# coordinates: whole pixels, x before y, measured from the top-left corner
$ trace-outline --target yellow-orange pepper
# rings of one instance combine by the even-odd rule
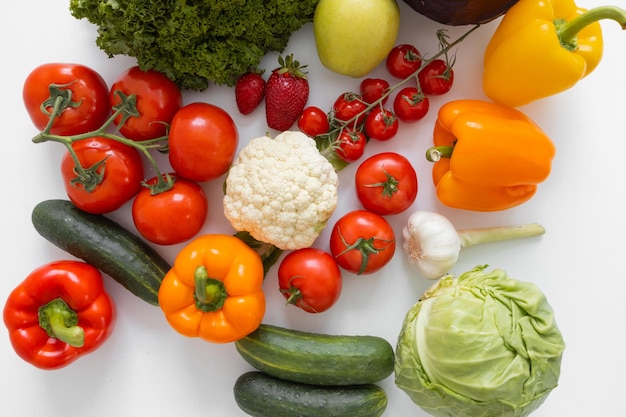
[[[169,324],[180,334],[190,337],[199,337],[209,342],[224,343],[235,341],[249,334],[259,326],[265,314],[265,298],[262,288],[264,276],[263,264],[259,255],[236,236],[217,234],[208,234],[198,237],[190,242],[178,253],[173,266],[163,279],[158,295],[159,304]]]
[[[592,72],[600,62],[603,52],[603,40],[599,19],[615,19],[622,27],[626,29],[626,11],[620,8],[611,6],[602,6],[588,10],[578,7],[573,0],[520,0],[507,11],[492,37],[485,51],[484,57],[483,90],[488,97],[497,103],[513,107],[517,107],[564,91],[572,87],[580,80]]]
[[[547,178],[551,170],[551,162],[555,154],[555,148],[552,142],[536,123],[516,109],[480,100],[456,100],[445,104],[440,109],[434,131],[434,147],[428,150],[426,158],[434,162],[432,173],[438,199],[445,205],[455,208],[477,211],[495,211],[509,209],[527,201],[536,193],[537,185]]]

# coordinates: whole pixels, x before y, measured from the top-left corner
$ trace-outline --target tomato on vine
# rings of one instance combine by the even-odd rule
[[[367,141],[363,131],[347,127],[342,129],[337,139],[337,147],[334,149],[337,156],[346,162],[351,163],[361,158],[364,153]]]
[[[340,267],[357,275],[374,273],[384,267],[392,258],[395,252],[396,246],[395,234],[390,223],[378,214],[365,210],[353,210],[343,216],[334,224],[330,238],[330,251]]]
[[[415,87],[406,87],[398,92],[394,100],[394,112],[401,121],[408,123],[413,123],[418,121],[425,117],[429,110],[429,98],[422,93]]]
[[[161,137],[167,135],[167,128],[175,114],[182,106],[182,94],[176,83],[161,73],[153,70],[143,71],[138,66],[134,66],[121,73],[111,86],[109,96],[110,104],[113,108],[134,94],[136,115],[126,118],[121,115],[115,118],[115,123],[119,128],[120,133],[127,138],[140,141]]]
[[[66,192],[69,198],[78,208],[89,213],[100,214],[108,213],[116,210],[130,200],[139,192],[144,175],[142,158],[136,149],[114,140],[101,137],[93,137],[73,142],[71,146],[81,167],[77,167],[74,159],[69,151],[65,152],[61,162],[61,171]]]
[[[358,198],[365,209],[380,215],[391,215],[401,213],[410,207],[416,199],[418,191],[418,180],[416,172],[409,160],[405,157],[395,152],[384,152],[372,156],[361,163],[357,169],[355,176],[355,189]]]
[[[221,176],[227,172],[234,158],[238,144],[238,130],[231,116],[224,110],[217,106],[202,102],[195,102],[182,107],[175,115],[170,126],[169,137],[169,157],[170,165],[178,175],[193,181],[201,182],[213,180]]]
[[[303,111],[297,122],[299,129],[304,133],[311,137],[316,137],[316,136],[328,133],[330,126],[328,115],[325,111],[318,107],[314,106],[308,106]]]
[[[47,63],[36,67],[27,77],[23,85],[23,100],[27,111],[34,125],[40,130],[48,129],[47,132],[57,135],[73,135],[89,132],[97,129],[104,123],[111,113],[111,109],[109,105],[109,90],[105,81],[96,71],[84,65],[67,63]]]
[[[153,188],[157,183],[158,178],[154,177],[145,182],[145,186],[139,191],[132,204],[132,219],[139,233],[149,241],[161,245],[171,245],[184,242],[195,236],[203,228],[208,212],[208,202],[204,191],[200,185],[194,182],[178,177],[174,174],[163,174],[166,183],[171,184],[170,188],[164,191],[155,189],[153,194]]]
[[[327,310],[334,305],[339,298],[342,288],[342,277],[340,268],[332,255],[320,249],[314,248],[303,248],[291,252],[284,257],[278,269],[278,277],[279,289],[289,304],[293,305],[309,313],[320,313]]]
[[[371,104],[382,98],[383,95],[387,92],[390,87],[389,81],[381,78],[365,78],[360,84],[360,93],[362,100],[369,104]],[[384,105],[388,99],[386,96],[380,103]]]
[[[389,74],[397,78],[406,79],[418,70],[422,63],[422,58],[420,52],[415,46],[408,44],[398,44],[389,53],[386,59],[386,67]]]
[[[357,126],[362,123],[365,118],[366,114],[365,112],[368,106],[359,95],[353,92],[345,92],[338,97],[334,103],[332,108],[333,118],[341,122],[347,122],[355,118],[357,119],[351,123],[353,127]]]
[[[418,74],[418,79],[423,93],[429,95],[442,95],[448,92],[452,87],[454,80],[454,72],[451,64],[441,59],[435,59],[425,66]]]
[[[395,137],[399,129],[399,125],[397,117],[391,110],[380,107],[376,107],[368,114],[365,123],[365,133],[368,138],[381,141],[385,141]]]

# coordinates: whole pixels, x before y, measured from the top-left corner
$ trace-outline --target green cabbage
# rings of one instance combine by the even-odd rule
[[[433,416],[466,417],[525,417],[541,405],[558,382],[564,342],[546,298],[536,285],[511,278],[502,270],[484,271],[487,266],[480,266],[455,278],[449,275],[439,279],[407,313],[396,347],[395,382],[419,406]]]

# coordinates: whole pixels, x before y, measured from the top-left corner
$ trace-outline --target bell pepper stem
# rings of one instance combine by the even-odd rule
[[[614,20],[626,31],[626,10],[616,6],[600,6],[588,10],[557,28],[558,30],[559,38],[563,46],[570,49],[575,49],[575,38],[579,32],[589,25],[595,22],[606,19]]]
[[[228,295],[223,282],[208,276],[208,272],[206,267],[200,264],[195,270],[194,274],[195,290],[195,297],[196,307],[203,312],[207,312],[216,311],[222,308]]]
[[[454,146],[435,146],[430,148],[426,152],[426,159],[431,162],[437,162],[443,158],[451,158],[453,152]]]
[[[46,331],[49,336],[57,339],[74,347],[83,347],[85,340],[84,329],[78,325],[78,316],[76,312],[70,308],[63,299],[57,298],[40,307],[38,312],[39,322],[40,326]]]
[[[499,226],[487,228],[461,230],[457,232],[461,240],[461,247],[466,247],[478,244],[501,241],[522,238],[537,236],[545,233],[544,227],[536,223],[528,224],[512,226]]]

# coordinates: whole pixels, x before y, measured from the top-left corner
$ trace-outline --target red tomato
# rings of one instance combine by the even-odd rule
[[[387,91],[390,87],[389,82],[384,79],[378,78],[366,78],[361,82],[360,87],[360,91],[362,99],[367,103],[371,104],[375,102],[380,99]],[[388,96],[381,101],[381,104],[385,104],[387,102]]]
[[[172,121],[169,133],[169,159],[171,166],[178,175],[193,181],[202,182],[216,179],[227,172],[234,158],[238,144],[238,130],[232,118],[226,111],[219,107],[208,103],[196,102],[184,106],[177,112]]]
[[[369,138],[384,141],[391,139],[397,134],[399,126],[398,120],[394,113],[390,110],[377,107],[369,113],[365,122],[365,133]]]
[[[418,189],[418,181],[416,173],[408,159],[401,155],[393,152],[383,152],[370,157],[361,163],[357,169],[355,176],[355,187],[358,199],[365,209],[381,215],[388,215],[397,214],[404,211],[411,206],[417,197]]]
[[[196,183],[182,178],[177,178],[175,174],[170,174],[173,180],[173,188],[153,195],[149,187],[145,187],[138,193],[133,202],[132,209],[132,219],[139,233],[148,240],[159,245],[171,245],[185,242],[197,234],[202,228],[206,220],[208,212],[208,202],[202,187]],[[145,183],[149,186],[157,184],[157,177],[153,177]]]
[[[429,95],[441,95],[447,93],[452,87],[454,79],[454,72],[451,66],[447,64],[444,60],[438,59],[432,61],[423,68],[418,75],[418,79],[423,93]]]
[[[119,105],[122,99],[118,93],[122,92],[125,96],[136,95],[136,108],[140,115],[128,118],[118,131],[127,138],[140,141],[158,138],[167,134],[167,128],[175,114],[182,106],[182,94],[177,85],[163,74],[154,70],[142,71],[137,65],[123,72],[112,85],[110,90],[109,97],[111,107]],[[115,125],[119,126],[122,116],[115,118]]]
[[[429,110],[429,98],[420,93],[416,87],[406,87],[399,91],[394,100],[394,112],[399,119],[404,122],[409,123],[417,122],[426,116]]]
[[[364,152],[367,141],[365,136],[361,131],[348,128],[343,128],[337,139],[338,144],[335,150],[336,155],[346,162],[351,163],[361,158]]]
[[[327,113],[319,107],[313,106],[308,106],[303,111],[298,120],[298,126],[301,131],[311,137],[313,137],[328,133],[330,126]]]
[[[368,104],[362,100],[362,99],[358,94],[351,92],[346,92],[339,96],[333,104],[333,114],[334,118],[342,122],[347,122],[356,117],[356,123],[350,123],[353,125],[359,125],[365,118]]]
[[[111,110],[108,97],[109,91],[105,81],[99,74],[92,69],[83,65],[67,63],[49,63],[36,67],[27,77],[23,86],[23,100],[27,111],[34,125],[40,130],[44,130],[49,122],[55,101],[62,99],[64,107],[53,123],[50,133],[64,136],[84,133],[99,129],[109,117]],[[42,104],[45,108],[46,114],[42,110]]]
[[[144,176],[142,159],[138,151],[134,148],[111,139],[99,137],[95,137],[74,142],[72,146],[81,166],[88,172],[92,174],[84,181],[77,180],[83,175],[76,171],[76,165],[69,151],[64,154],[61,164],[61,169],[67,194],[71,201],[79,208],[90,213],[101,214],[114,211],[131,199],[139,192]]]
[[[409,77],[419,69],[422,63],[420,51],[415,46],[408,44],[398,44],[389,53],[386,59],[386,68],[391,75],[398,78],[405,79]]]
[[[322,250],[314,248],[303,248],[289,253],[282,261],[278,270],[279,289],[289,304],[292,304],[309,313],[320,313],[327,310],[335,304],[340,295],[342,287],[342,277],[340,268],[332,256],[328,253]]]
[[[330,238],[330,247],[331,253],[341,268],[357,274],[368,274],[378,271],[390,261],[395,253],[396,243],[395,234],[391,226],[381,215],[365,210],[354,210],[346,214],[337,221],[333,227]]]

